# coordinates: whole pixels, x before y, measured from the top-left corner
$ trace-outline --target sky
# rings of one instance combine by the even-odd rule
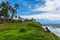
[[[12,4],[18,3],[19,5],[19,10],[18,8],[17,16],[21,16],[21,17],[30,19],[33,18],[42,23],[43,24],[60,24],[60,0],[0,0],[0,4],[2,1],[8,1]]]

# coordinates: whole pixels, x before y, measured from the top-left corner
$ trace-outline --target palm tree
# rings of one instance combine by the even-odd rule
[[[14,7],[16,10],[20,7],[19,6],[18,4],[15,4]]]
[[[13,18],[15,16],[16,12],[17,11],[13,8],[12,7],[11,12],[12,13],[11,18]]]
[[[9,17],[9,13],[7,13],[11,10],[8,9],[10,9],[9,5],[10,6],[8,2],[3,2],[0,4],[1,14],[4,18],[8,18]]]
[[[15,16],[16,12],[17,14],[18,4],[15,4],[14,7],[9,4],[11,3],[7,2],[2,2],[0,5],[0,11],[1,13],[0,14],[3,14],[4,17],[9,17],[10,13],[9,15],[9,12],[12,13],[12,16]]]
[[[17,12],[18,6],[18,4],[15,4],[14,7],[9,4],[11,3],[7,2],[2,2],[0,5],[0,17],[3,16],[4,18],[5,19],[11,17],[13,18]],[[11,14],[12,14],[12,15],[11,16]]]
[[[19,6],[20,5],[16,4],[15,3],[14,8],[11,8],[12,15],[11,18],[14,18],[12,17],[17,16],[15,15],[17,12],[17,8],[18,10]]]

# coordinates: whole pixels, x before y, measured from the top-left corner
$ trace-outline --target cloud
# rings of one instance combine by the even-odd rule
[[[51,20],[60,20],[60,14],[55,14],[47,13],[45,14],[38,14],[27,16],[22,16],[20,17],[31,19],[32,18],[36,19],[40,19]]]
[[[38,7],[33,10],[38,11],[50,11],[55,10],[56,4],[55,0],[54,1],[48,0],[46,0],[45,6],[41,7]]]
[[[25,18],[31,18],[40,19],[53,20],[60,20],[60,0],[46,0],[45,6],[40,6],[32,10],[35,12],[38,11],[42,11],[46,13],[32,15],[28,16],[22,16]]]
[[[52,0],[54,1],[50,0],[46,0],[45,6],[41,7],[38,7],[33,10],[36,11],[46,11],[50,13],[50,12],[53,13],[60,13],[60,0]]]

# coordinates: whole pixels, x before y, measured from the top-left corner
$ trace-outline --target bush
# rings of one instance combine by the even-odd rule
[[[22,28],[18,31],[21,32],[25,32],[28,31],[24,28]]]

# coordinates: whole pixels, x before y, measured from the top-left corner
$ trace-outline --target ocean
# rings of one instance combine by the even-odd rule
[[[43,25],[43,28],[48,27],[49,30],[53,33],[60,37],[60,24],[51,24],[47,25]]]

